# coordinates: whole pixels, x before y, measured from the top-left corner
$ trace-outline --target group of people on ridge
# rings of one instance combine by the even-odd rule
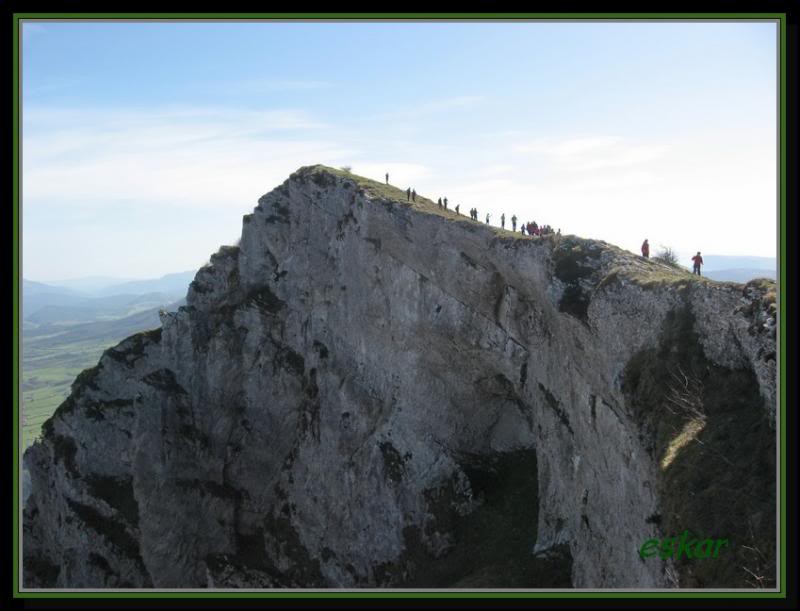
[[[521,232],[524,236],[526,233],[530,236],[542,236],[554,234],[560,237],[561,233],[560,227],[556,232],[549,224],[547,224],[540,226],[534,221],[532,221],[521,225]],[[511,222],[515,224],[513,217]]]
[[[537,236],[543,236],[553,234],[560,236],[562,231],[559,228],[555,233],[550,225],[544,225],[540,226],[534,221],[520,224],[520,230],[522,235]],[[407,201],[412,202],[416,202],[417,191],[409,186],[406,191]],[[438,208],[448,210],[448,197],[439,197],[437,201]],[[475,221],[479,221],[479,216],[477,208],[473,207],[469,211],[470,218]],[[515,214],[511,218],[512,231],[516,232],[518,219]],[[503,212],[500,217],[500,227],[505,229],[506,216]],[[490,225],[491,214],[487,213],[485,217],[485,223]],[[458,214],[460,214],[460,203],[452,209]],[[389,175],[387,172],[385,177],[387,186],[389,183]]]
[[[691,258],[693,264],[693,268],[692,273],[697,275],[701,275],[701,267],[703,264],[703,259],[700,251],[697,251],[696,255]],[[649,259],[650,251],[648,239],[645,239],[641,247],[642,256],[647,259]]]

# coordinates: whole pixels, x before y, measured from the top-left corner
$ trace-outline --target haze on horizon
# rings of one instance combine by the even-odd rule
[[[355,173],[414,189],[433,199],[444,195],[464,212],[474,206],[497,226],[501,213],[552,225],[566,233],[604,240],[636,252],[646,236],[653,251],[667,244],[684,256],[699,250],[706,254],[775,257],[777,249],[777,26],[771,22],[535,23],[75,23],[35,21],[22,25],[23,276],[38,281],[94,276],[149,278],[200,267],[220,245],[233,243],[241,233],[241,220],[265,194],[303,165],[351,166]]]

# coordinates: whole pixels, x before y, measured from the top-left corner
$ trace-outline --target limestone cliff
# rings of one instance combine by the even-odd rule
[[[24,513],[24,576],[29,587],[640,587],[739,584],[738,558],[728,573],[639,557],[638,549],[647,538],[715,524],[728,536],[712,498],[742,497],[737,485],[761,486],[774,497],[775,336],[770,284],[735,285],[709,282],[595,241],[565,237],[527,238],[471,221],[419,197],[412,203],[397,189],[324,167],[304,167],[259,201],[253,213],[244,217],[240,245],[221,248],[191,282],[185,306],[162,317],[162,328],[127,338],[76,379],[71,395],[44,426],[43,436],[24,455],[33,485]],[[753,539],[775,543],[773,506],[740,504],[723,512],[752,524]],[[681,396],[697,409],[681,411]],[[691,435],[678,435],[694,421]]]

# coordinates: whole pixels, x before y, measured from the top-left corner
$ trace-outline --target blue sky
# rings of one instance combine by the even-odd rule
[[[23,27],[23,276],[40,281],[95,275],[145,277],[200,267],[221,244],[235,242],[241,230],[241,216],[300,165],[351,165],[356,172],[379,179],[389,170],[394,184],[480,210],[498,220],[501,211],[636,250],[644,237],[686,253],[774,256],[776,249],[776,24],[766,23],[62,23],[27,22]]]

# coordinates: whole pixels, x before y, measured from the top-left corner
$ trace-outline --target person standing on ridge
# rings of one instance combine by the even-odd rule
[[[512,225],[512,229],[515,233],[516,230],[516,227],[517,219],[516,215],[513,215],[511,218]]]
[[[417,194],[415,190],[416,189],[412,190],[411,195],[412,201],[416,201],[416,196]]]
[[[490,222],[490,213],[487,213],[486,216],[486,224],[489,224]]]
[[[442,208],[442,199],[443,198],[439,197],[437,203],[438,207],[441,208]]]
[[[505,222],[505,215],[506,214],[502,213],[500,218],[501,220],[501,228],[503,228],[504,230]]]
[[[459,210],[460,206],[460,204],[457,204],[454,208],[455,211],[458,216],[460,214]]]
[[[410,201],[411,199],[411,190],[410,186],[407,190],[407,201]]]
[[[448,204],[448,200],[445,196],[443,199],[443,203],[444,209],[447,209]]]
[[[385,176],[387,186],[389,183],[389,173],[387,172]]]
[[[641,247],[642,256],[647,259],[648,257],[649,259],[649,246],[648,239],[645,239]]]
[[[693,266],[693,274],[701,275],[701,268],[703,261],[700,250],[693,258],[692,256]]]

